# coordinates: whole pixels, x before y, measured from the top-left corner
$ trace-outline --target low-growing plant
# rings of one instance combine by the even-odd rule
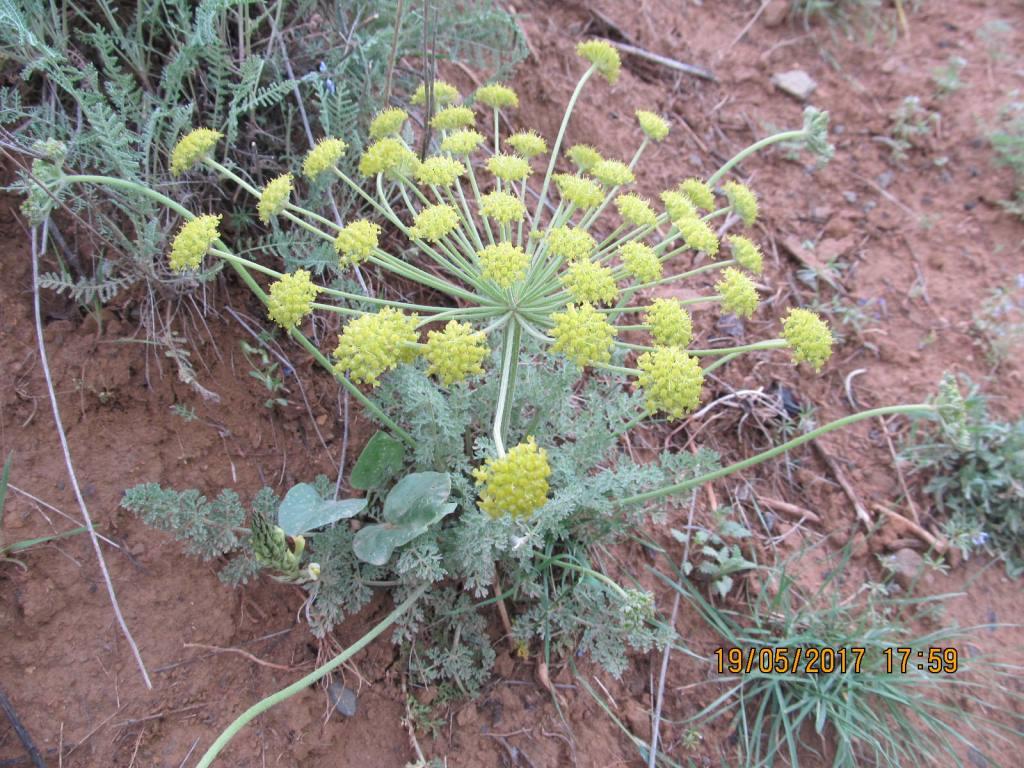
[[[941,98],[947,97],[962,88],[961,75],[968,63],[966,59],[956,55],[951,55],[944,64],[934,70],[932,78],[936,88],[937,96]]]
[[[931,136],[941,121],[941,115],[922,106],[920,97],[911,95],[905,98],[890,116],[890,135],[888,139],[894,162],[901,163],[907,159],[909,151],[915,148],[920,148],[921,142]]]
[[[1024,574],[1024,417],[1007,423],[989,416],[986,399],[975,385],[971,384],[965,397],[964,428],[959,435],[920,426],[912,431],[902,452],[925,480],[924,490],[931,496],[939,513],[945,518],[944,529],[950,541],[967,557],[978,551],[994,553],[1005,562],[1007,573],[1015,578]]]
[[[739,763],[752,768],[782,764],[799,766],[806,757],[841,768],[861,766],[962,765],[965,751],[995,755],[1021,737],[1019,719],[1005,723],[990,702],[993,691],[1016,699],[1011,678],[1015,670],[966,652],[966,645],[975,628],[915,632],[911,628],[916,616],[935,618],[935,612],[950,595],[921,598],[894,598],[883,589],[863,589],[863,601],[842,596],[848,551],[827,572],[819,588],[807,592],[786,562],[770,570],[775,587],[750,595],[749,602],[736,610],[718,608],[681,574],[657,574],[691,604],[716,637],[724,661],[706,659],[710,666],[726,665],[708,684],[721,687],[709,704],[681,724],[697,729],[724,718],[735,734]],[[946,674],[935,674],[933,666],[941,660]],[[951,649],[956,658],[935,649]]]
[[[261,185],[213,157],[221,132],[201,127],[183,137],[170,157],[175,173],[205,168],[251,196],[260,219],[270,226],[298,228],[332,247],[341,267],[375,269],[385,280],[417,283],[425,296],[415,303],[322,284],[304,267],[287,271],[241,256],[227,245],[219,213],[196,214],[161,193],[128,180],[47,169],[56,193],[80,184],[109,186],[159,202],[185,219],[169,255],[171,268],[198,279],[228,265],[267,308],[268,316],[333,376],[383,429],[362,451],[349,480],[365,497],[338,501],[324,484],[297,485],[279,502],[261,494],[248,530],[242,530],[235,499],[219,533],[204,530],[221,552],[237,551],[227,576],[236,580],[261,567],[304,586],[310,596],[305,613],[319,635],[367,603],[376,587],[391,589],[400,606],[354,646],[318,670],[247,711],[222,734],[199,763],[207,767],[226,742],[253,716],[333,669],[391,624],[417,681],[449,683],[472,695],[486,678],[494,655],[480,608],[497,603],[519,645],[544,657],[588,651],[615,676],[625,669],[627,647],[645,650],[669,640],[664,626],[654,621],[653,595],[623,586],[600,567],[593,554],[646,520],[664,518],[666,500],[684,498],[704,482],[752,467],[831,430],[880,414],[947,412],[930,404],[884,407],[842,418],[725,468],[710,454],[663,452],[655,463],[636,463],[618,446],[621,434],[651,419],[679,420],[698,409],[707,375],[743,354],[781,349],[815,370],[826,364],[834,344],[827,324],[807,309],[791,308],[776,338],[730,346],[696,347],[691,307],[710,306],[748,318],[757,310],[762,254],[753,240],[734,231],[758,220],[756,194],[729,175],[746,157],[777,142],[796,142],[827,156],[826,114],[808,108],[802,127],[758,140],[705,180],[690,178],[661,194],[662,212],[628,189],[643,153],[668,135],[669,123],[652,112],[638,111],[639,145],[629,161],[605,158],[591,146],[562,147],[575,104],[595,74],[615,83],[621,69],[617,51],[607,43],[588,40],[577,47],[586,64],[551,148],[536,132],[501,133],[501,112],[518,106],[517,93],[501,83],[481,87],[472,99],[493,130],[488,138],[476,131],[477,114],[447,82],[427,82],[411,97],[433,139],[425,156],[417,154],[407,111],[392,106],[371,121],[372,142],[358,159],[360,182],[341,169],[347,142],[328,136],[306,155],[301,170],[309,185],[342,184],[378,214],[379,221],[354,218],[342,225],[305,206],[300,180],[287,171]],[[209,517],[221,510],[188,494],[154,512],[142,499],[125,498],[156,524],[189,538],[180,499]],[[345,320],[330,358],[300,330],[313,313]],[[649,298],[648,289],[687,281],[699,295],[692,298]],[[530,177],[547,154],[535,204],[528,210]],[[410,244],[385,250],[382,223]]]
[[[998,128],[988,137],[996,153],[998,164],[1008,167],[1012,170],[1015,178],[1015,187],[1012,198],[1003,204],[1011,212],[1024,218],[1024,102],[1016,100],[1017,96],[1015,92],[1013,101],[1001,111]]]
[[[994,290],[975,313],[971,325],[972,332],[978,336],[984,345],[987,359],[994,366],[999,366],[1024,347],[1024,276],[1020,276],[1018,285],[998,288]]]
[[[751,538],[752,533],[742,525],[729,518],[730,509],[726,508],[715,512],[717,523],[714,530],[699,527],[691,533],[671,528],[671,533],[676,540],[684,544],[689,543],[691,557],[683,563],[683,574],[687,577],[708,580],[713,591],[722,599],[727,596],[735,584],[735,575],[758,568],[757,563],[747,559],[738,542]]]

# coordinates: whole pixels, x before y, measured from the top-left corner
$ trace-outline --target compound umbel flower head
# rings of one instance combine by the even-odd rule
[[[257,207],[259,218],[265,224],[269,224],[271,219],[281,213],[289,201],[290,194],[293,189],[293,178],[290,173],[286,173],[267,183],[262,192]]]
[[[204,257],[214,243],[220,237],[218,229],[221,219],[221,215],[201,215],[185,223],[173,241],[169,259],[170,267],[176,271],[183,271],[187,269],[198,269]]]
[[[829,327],[816,313],[800,308],[791,308],[783,323],[783,337],[789,344],[795,362],[807,362],[819,371],[832,354],[833,338]]]
[[[416,357],[415,343],[417,339],[416,327],[418,320],[417,315],[406,315],[395,309],[387,307],[377,313],[364,315],[353,320],[344,327],[334,354],[336,361],[335,369],[341,373],[347,373],[355,381],[375,386],[379,383],[379,376],[402,362],[408,362]]]
[[[211,152],[216,144],[224,136],[220,132],[205,128],[197,128],[181,138],[172,151],[170,169],[173,176],[178,176],[191,168]]]
[[[311,282],[310,273],[302,268],[293,273],[284,275],[270,286],[268,301],[268,313],[270,318],[285,329],[294,327],[313,310],[312,305],[320,288]]]
[[[641,372],[638,378],[638,382],[646,398],[648,410],[652,413],[663,412],[676,419],[696,409],[699,405],[704,375],[698,360],[677,347],[662,347],[640,355],[637,365]]]
[[[453,320],[448,322],[443,331],[429,331],[424,355],[429,364],[428,373],[439,377],[444,384],[449,386],[470,376],[483,373],[482,362],[489,353],[485,335],[482,331],[475,331],[471,325]]]
[[[500,517],[507,514],[516,517],[527,517],[546,503],[549,488],[548,479],[551,473],[546,450],[537,446],[534,438],[530,437],[526,441],[514,447],[502,458],[488,458],[483,466],[473,470],[477,485],[480,489],[478,506],[493,517]]]

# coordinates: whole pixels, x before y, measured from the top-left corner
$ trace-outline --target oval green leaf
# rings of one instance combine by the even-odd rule
[[[382,431],[377,431],[367,443],[352,470],[349,481],[352,487],[361,490],[367,490],[380,487],[394,476],[402,469],[404,462],[404,447],[401,442]]]
[[[323,500],[312,485],[304,483],[295,486],[289,490],[280,506],[278,514],[278,524],[288,536],[296,536],[331,524],[339,520],[354,517],[366,508],[366,499]]]

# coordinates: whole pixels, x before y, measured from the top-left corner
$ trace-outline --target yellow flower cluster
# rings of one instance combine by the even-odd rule
[[[589,258],[590,254],[596,249],[597,245],[593,237],[586,231],[565,226],[550,229],[547,236],[548,251],[555,256],[571,261]]]
[[[653,413],[663,412],[675,420],[695,410],[699,405],[704,375],[698,360],[677,347],[660,347],[651,352],[646,352],[640,356],[637,362],[640,371],[638,382],[645,395],[648,412]]]
[[[504,457],[487,459],[484,465],[473,471],[477,486],[481,488],[478,506],[494,519],[506,515],[523,518],[529,516],[546,502],[549,489],[548,479],[551,473],[546,450],[537,446],[533,438],[529,437],[526,442],[513,447]]]
[[[534,131],[525,131],[511,135],[505,141],[517,152],[528,159],[546,153],[548,149],[546,141]]]
[[[687,247],[703,252],[712,257],[716,257],[719,251],[720,243],[714,232],[707,223],[696,217],[674,222],[679,230]]]
[[[554,324],[550,334],[555,340],[551,347],[552,351],[563,353],[581,367],[595,363],[607,363],[611,358],[615,328],[607,321],[606,316],[589,304],[569,305],[563,312],[554,313],[551,317]]]
[[[663,191],[660,196],[666,211],[670,219],[678,228],[680,223],[686,221],[697,218],[697,211],[693,203],[689,197],[681,192],[672,190]]]
[[[568,202],[583,210],[595,208],[601,204],[604,198],[604,194],[598,184],[590,179],[570,174],[555,174],[553,178],[562,198]]]
[[[697,208],[707,211],[712,211],[715,207],[715,201],[714,194],[710,187],[702,180],[695,178],[689,178],[682,182],[679,186],[680,191],[687,195]]]
[[[652,227],[656,225],[657,217],[648,200],[638,195],[632,193],[617,196],[615,200],[616,208],[624,221],[636,227]]]
[[[419,318],[415,315],[406,315],[395,309],[388,307],[377,313],[364,315],[353,320],[344,327],[334,354],[336,360],[335,369],[342,374],[347,373],[354,381],[376,386],[380,383],[378,376],[404,362],[408,362],[416,357],[416,349],[412,346],[417,340],[416,326]]]
[[[201,215],[185,223],[174,239],[169,257],[169,263],[171,268],[176,271],[183,271],[187,269],[197,269],[200,265],[203,258],[214,243],[220,237],[218,229],[221,219],[221,215]]]
[[[508,242],[503,241],[488,246],[477,252],[482,274],[486,278],[492,280],[504,289],[525,278],[530,258],[523,249]]]
[[[408,113],[401,109],[396,107],[391,107],[380,112],[375,116],[370,125],[369,132],[370,138],[377,139],[399,134],[408,118]]]
[[[480,214],[504,224],[522,221],[526,213],[525,205],[515,196],[506,192],[495,191],[482,196],[480,200]]]
[[[756,310],[759,302],[759,296],[753,282],[745,274],[734,268],[728,267],[722,272],[722,279],[714,286],[719,295],[724,310],[731,312],[741,317],[751,317]]]
[[[257,208],[259,219],[265,224],[269,224],[271,219],[279,214],[289,202],[290,194],[293,188],[293,178],[290,173],[286,173],[268,182],[261,193]]]
[[[594,165],[590,171],[596,179],[606,186],[613,187],[626,185],[631,183],[636,179],[630,167],[621,161],[611,160],[602,160]]]
[[[689,312],[683,307],[677,299],[667,298],[659,298],[654,300],[644,318],[649,328],[657,346],[664,346],[686,348],[692,340],[692,319]]]
[[[355,220],[346,225],[339,233],[335,239],[334,244],[335,249],[341,256],[340,262],[342,267],[357,265],[369,257],[378,246],[379,236],[382,228],[377,224],[367,220]]]
[[[223,137],[222,133],[211,129],[203,128],[197,128],[182,137],[175,146],[171,155],[170,169],[173,176],[178,176],[187,171],[212,151],[217,142]]]
[[[633,276],[641,283],[647,283],[660,279],[663,273],[663,266],[654,249],[647,245],[638,241],[631,241],[622,246],[620,253],[623,266],[629,274]]]
[[[568,267],[560,278],[563,285],[577,303],[601,303],[610,304],[614,302],[618,295],[618,291],[612,270],[588,260],[577,260]]]
[[[750,226],[754,224],[758,215],[758,201],[755,193],[744,185],[737,182],[730,181],[723,184],[723,189],[733,210],[738,214],[746,225]]]
[[[378,140],[372,144],[364,151],[359,163],[359,171],[363,176],[371,177],[382,173],[393,179],[412,176],[419,165],[419,160],[403,141],[397,138],[389,136]]]
[[[456,87],[447,82],[440,80],[433,80],[433,100],[435,105],[442,105],[450,104],[456,101],[461,97]],[[411,99],[411,104],[415,106],[425,106],[427,101],[427,93],[425,84],[421,83],[415,91]]]
[[[437,243],[457,228],[460,222],[459,215],[453,206],[445,204],[426,206],[414,216],[414,224],[409,233],[412,238]]]
[[[497,109],[508,108],[517,108],[519,105],[519,98],[514,90],[500,83],[496,83],[479,88],[476,92],[476,100],[483,105]]]
[[[570,148],[566,153],[567,157],[583,172],[587,172],[605,158],[592,146],[584,144],[577,144]]]
[[[604,76],[610,84],[614,84],[619,77],[621,66],[621,61],[618,51],[609,42],[594,39],[580,42],[576,49],[577,54],[592,64],[600,74]]]
[[[453,320],[448,322],[443,331],[429,331],[424,355],[429,364],[428,374],[438,376],[447,387],[472,375],[483,373],[482,362],[489,352],[485,334],[481,331],[475,331],[471,325]]]
[[[445,188],[453,186],[459,178],[467,173],[467,168],[462,162],[446,156],[431,156],[418,165],[415,174],[417,181],[424,185],[441,187]]]
[[[818,372],[832,355],[833,337],[828,325],[815,313],[801,308],[791,308],[783,323],[783,336],[791,348],[794,362],[809,362]]]
[[[442,151],[458,156],[465,156],[470,154],[476,150],[485,139],[483,135],[472,129],[467,129],[456,131],[451,133],[442,140],[440,147]]]
[[[460,129],[469,128],[475,125],[475,115],[469,107],[452,105],[445,107],[437,112],[431,119],[430,124],[434,129],[444,131],[450,131]]]
[[[487,162],[487,168],[497,178],[507,182],[524,181],[532,172],[529,162],[521,156],[513,154],[498,154],[489,158]]]
[[[268,299],[268,312],[270,319],[286,329],[296,326],[301,320],[312,312],[312,304],[321,288],[312,283],[309,272],[302,268],[293,273],[284,275],[278,280],[271,284]]]
[[[332,138],[323,138],[312,148],[307,153],[303,162],[303,174],[308,178],[313,180],[323,173],[335,167],[343,156],[347,148],[346,143],[340,139]]]
[[[663,141],[667,136],[669,132],[669,124],[665,119],[653,112],[644,110],[636,110],[635,115],[642,131],[646,136],[657,142]]]
[[[755,274],[760,274],[763,269],[763,256],[758,246],[746,237],[739,235],[730,235],[726,238],[734,258],[742,267]]]

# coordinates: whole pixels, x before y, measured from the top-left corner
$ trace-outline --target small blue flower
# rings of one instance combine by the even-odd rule
[[[320,73],[326,73],[327,69],[327,65],[324,61],[320,61],[319,64],[318,68]]]
[[[971,540],[972,545],[979,547],[983,546],[988,543],[989,537],[989,533],[982,531],[975,535]]]
[[[335,85],[332,79],[328,78],[326,80],[326,87],[328,92],[332,95],[334,95],[336,90]]]

